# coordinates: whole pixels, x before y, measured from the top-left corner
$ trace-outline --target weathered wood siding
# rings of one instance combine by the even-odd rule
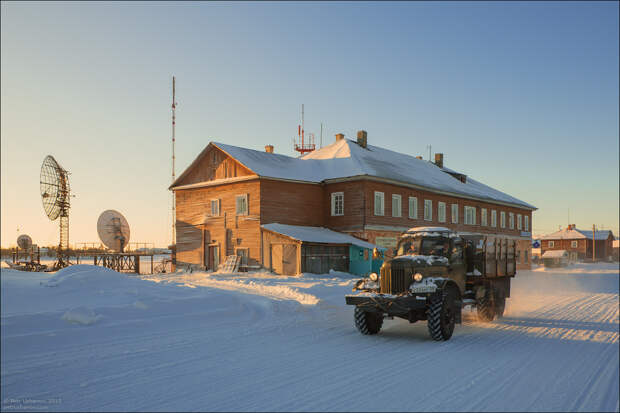
[[[265,179],[261,179],[260,195],[261,211],[261,224],[278,223],[291,225],[324,226],[325,209],[329,208],[329,204],[325,205],[323,187],[317,184],[286,182],[277,180]]]
[[[181,190],[176,191],[177,260],[180,264],[187,263],[205,265],[204,254],[205,244],[216,244],[220,246],[220,262],[224,262],[227,253],[234,253],[238,249],[249,249],[250,264],[257,264],[260,256],[260,184],[258,180],[232,183],[210,187]],[[247,194],[249,211],[248,215],[236,215],[236,196]],[[218,199],[220,204],[220,211],[219,216],[211,216],[211,199]]]
[[[202,158],[198,162],[177,185],[185,185],[219,179],[254,175],[254,173],[226,154],[214,146],[211,146],[205,153]]]

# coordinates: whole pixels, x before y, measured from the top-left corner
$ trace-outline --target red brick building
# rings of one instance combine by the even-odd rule
[[[577,229],[573,223],[564,229],[541,237],[541,252],[552,250],[566,250],[569,254],[571,261],[587,259],[592,259],[594,252],[596,260],[610,260],[613,255],[613,243],[614,237],[612,232],[608,230],[592,231]],[[593,252],[593,244],[595,248]]]
[[[213,268],[229,254],[246,255],[251,264],[265,264],[261,225],[272,223],[324,227],[349,234],[387,248],[394,247],[401,233],[415,226],[445,226],[459,232],[507,236],[518,240],[518,268],[529,268],[531,255],[531,232],[533,206],[443,166],[443,155],[437,153],[435,163],[367,144],[366,132],[360,131],[356,142],[338,135],[334,143],[300,158],[275,154],[269,146],[264,152],[213,142],[208,145],[170,187],[176,194],[177,262]]]

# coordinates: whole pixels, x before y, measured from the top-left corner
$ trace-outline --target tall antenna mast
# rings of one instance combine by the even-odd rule
[[[323,129],[323,125],[321,122],[320,138],[320,148],[322,148],[322,143]]]
[[[175,88],[175,76],[173,76],[172,89],[172,184],[175,180],[175,132],[176,116],[175,109],[176,111]],[[176,241],[175,230],[175,222],[176,218],[175,211],[175,193],[176,192],[172,191],[172,241],[171,245],[175,245]]]
[[[301,142],[295,140],[294,146],[294,150],[300,153],[302,157],[305,154],[315,150],[315,140],[313,132],[309,134],[309,140],[308,144],[305,143],[304,116],[304,104],[302,104],[301,109],[301,125],[298,125],[298,138]]]

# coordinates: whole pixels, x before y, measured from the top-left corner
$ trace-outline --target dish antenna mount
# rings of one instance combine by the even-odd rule
[[[122,214],[114,210],[105,210],[99,217],[97,223],[97,231],[100,239],[106,247],[114,251],[122,253],[129,242],[130,236],[130,230],[128,222]]]
[[[69,245],[69,219],[70,195],[69,172],[63,168],[50,154],[44,160],[41,167],[40,178],[40,191],[44,210],[49,219],[52,221],[59,219],[60,237],[57,255],[57,261],[54,266],[55,269],[64,268],[70,264],[65,255]]]

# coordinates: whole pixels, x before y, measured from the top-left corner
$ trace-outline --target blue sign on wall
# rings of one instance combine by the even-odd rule
[[[539,248],[540,246],[540,242],[538,241],[534,241],[532,245],[533,248]]]

